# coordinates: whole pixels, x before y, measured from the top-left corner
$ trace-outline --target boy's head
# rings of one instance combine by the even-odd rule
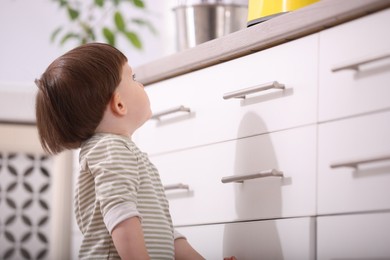
[[[41,78],[36,80],[38,91],[36,98],[36,115],[37,125],[41,143],[43,147],[47,152],[55,154],[60,152],[65,149],[71,149],[78,148],[82,142],[90,138],[101,121],[106,108],[116,88],[121,81],[122,69],[127,59],[120,51],[110,45],[99,43],[90,43],[78,47],[66,53],[53,61],[42,75]]]

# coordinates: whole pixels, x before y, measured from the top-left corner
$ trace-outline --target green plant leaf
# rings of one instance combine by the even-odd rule
[[[96,39],[96,38],[95,34],[93,30],[91,30],[88,32],[89,38],[92,40],[90,41],[95,41]]]
[[[156,35],[157,34],[157,30],[156,29],[151,22],[148,21],[143,19],[137,18],[133,18],[135,19],[131,19],[131,22],[136,24],[140,26],[146,26],[152,33]]]
[[[102,30],[102,32],[104,36],[107,41],[107,43],[113,46],[115,46],[115,35],[109,28],[105,27]]]
[[[59,33],[62,31],[63,27],[61,26],[59,27],[53,31],[50,38],[51,42],[54,42]]]
[[[125,36],[128,38],[135,48],[140,49],[142,49],[142,44],[137,34],[133,32],[129,31],[125,31],[127,32],[124,32]]]
[[[62,38],[60,42],[60,45],[62,45],[69,40],[73,38],[74,39],[80,40],[80,35],[73,33],[70,32],[70,33],[65,34]]]
[[[58,0],[59,3],[61,7],[68,5],[68,1],[64,0]]]
[[[87,37],[81,37],[80,42],[81,45],[85,44],[89,42]]]
[[[115,24],[118,30],[124,32],[125,30],[125,24],[124,19],[122,15],[119,11],[116,11],[114,15],[114,18]]]
[[[95,5],[100,6],[98,7],[103,7],[104,5],[104,0],[94,0]]]
[[[79,16],[79,11],[70,7],[71,6],[67,6],[67,11],[69,16],[72,21],[77,19]]]
[[[62,10],[66,12],[68,19],[68,24],[64,24],[64,26],[56,27],[50,36],[52,42],[55,41],[61,45],[71,40],[77,40],[79,44],[95,41],[97,35],[102,36],[107,43],[115,46],[119,34],[123,35],[127,41],[137,49],[142,49],[142,43],[139,36],[135,30],[129,31],[130,26],[133,26],[148,30],[154,34],[158,32],[151,22],[143,18],[134,17],[134,19],[127,20],[128,16],[125,16],[124,10],[120,9],[121,5],[126,3],[131,8],[143,9],[142,11],[146,12],[148,8],[144,5],[148,3],[144,0],[95,0],[89,1],[88,7],[91,8],[86,11],[79,8],[79,4],[84,1],[80,0],[51,0],[59,5]],[[110,27],[103,27],[99,21],[99,12],[102,12],[109,15],[115,24]],[[104,12],[103,8],[108,7],[108,2],[111,6],[110,12]],[[69,31],[65,25],[71,25],[72,27]]]
[[[145,8],[145,4],[144,4],[143,0],[132,0],[133,3],[136,7],[141,8]]]
[[[96,37],[95,36],[94,29],[91,27],[89,23],[85,22],[79,22],[80,26],[82,29],[84,33],[83,36],[83,41],[85,38],[85,42],[88,42],[95,41]],[[84,41],[83,42],[84,44]]]

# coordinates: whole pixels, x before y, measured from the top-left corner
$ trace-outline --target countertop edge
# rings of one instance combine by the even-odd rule
[[[390,1],[386,0],[322,0],[316,3],[293,12],[281,15],[267,21],[202,44],[192,48],[164,57],[152,62],[134,68],[138,80],[146,86],[153,83],[210,66],[243,56],[286,42],[314,33],[347,21],[390,7]]]

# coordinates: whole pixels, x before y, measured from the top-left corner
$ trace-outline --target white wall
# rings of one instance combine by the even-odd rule
[[[7,84],[14,83],[12,88],[26,88],[31,87],[33,80],[41,73],[51,60],[63,51],[59,47],[50,44],[50,33],[64,18],[64,14],[58,11],[50,1],[46,0],[25,1],[21,0],[2,0],[0,11],[0,33],[1,37],[0,60],[0,88],[7,88]],[[21,85],[17,87],[14,85]]]

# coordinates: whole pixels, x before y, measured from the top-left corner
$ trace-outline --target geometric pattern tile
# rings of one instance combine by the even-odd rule
[[[0,259],[13,259],[17,260],[24,259],[49,259],[50,214],[51,192],[51,173],[53,164],[52,158],[44,155],[35,154],[13,153],[0,152]]]

